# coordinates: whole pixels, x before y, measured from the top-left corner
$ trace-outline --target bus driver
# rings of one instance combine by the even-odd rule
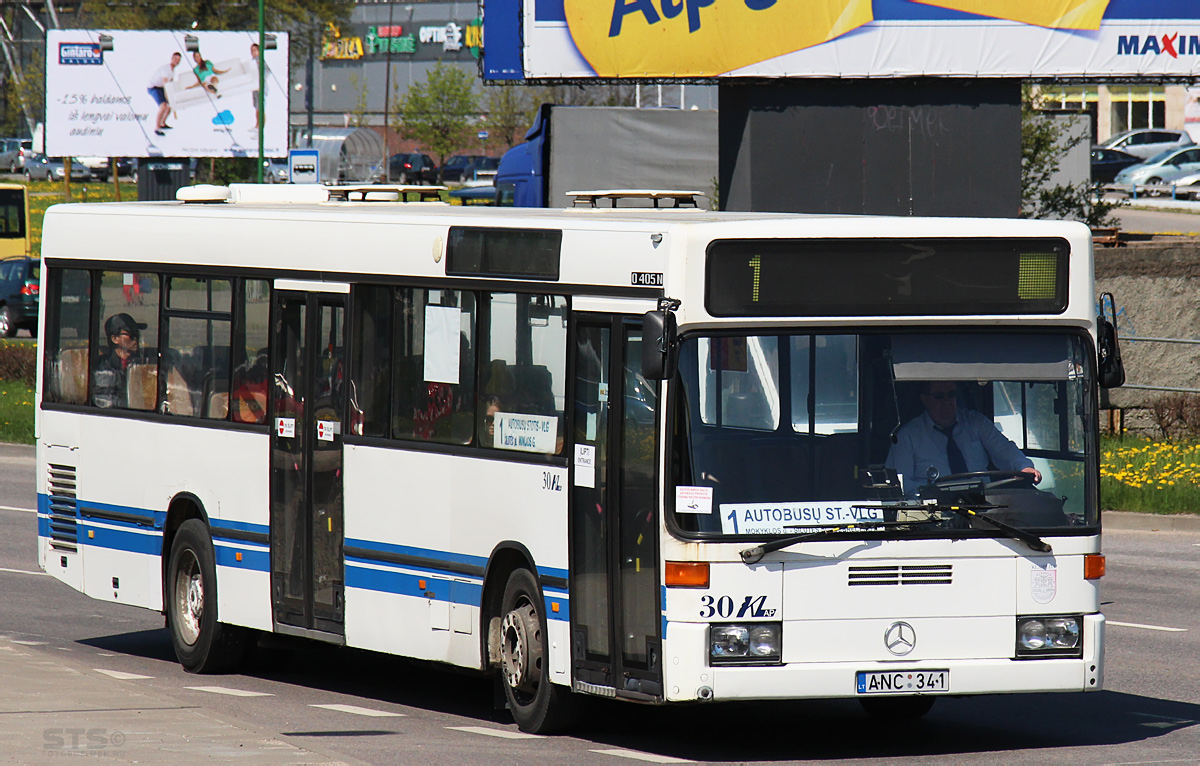
[[[919,486],[934,467],[940,476],[986,471],[991,463],[998,470],[1030,473],[1034,483],[1039,483],[1043,476],[1016,445],[999,431],[991,420],[978,412],[966,409],[957,411],[957,385],[948,381],[927,381],[920,384],[920,399],[926,411],[899,429],[886,461],[886,467],[895,469],[906,486],[906,494],[913,494],[909,488]]]

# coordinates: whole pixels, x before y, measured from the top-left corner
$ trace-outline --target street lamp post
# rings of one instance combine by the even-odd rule
[[[389,3],[388,30],[384,97],[383,116],[383,154],[382,161],[384,172],[384,181],[390,184],[390,171],[388,137],[389,100],[390,96],[391,52],[391,41],[394,7],[394,3]]]

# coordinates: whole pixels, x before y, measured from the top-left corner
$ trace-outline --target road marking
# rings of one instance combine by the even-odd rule
[[[1113,626],[1136,628],[1169,632],[1187,632],[1189,629],[1149,625],[1145,624],[1129,623],[1107,620],[1105,624]]]
[[[618,749],[601,750],[597,749],[591,751],[591,752],[649,762],[666,764],[679,763],[693,763],[693,761],[677,758],[649,753]]]
[[[502,730],[473,726],[464,726],[462,727],[446,727],[447,729],[507,739],[524,739],[543,738],[539,735],[535,735],[517,731]]]
[[[47,572],[4,568],[0,567],[0,572],[19,574],[36,575],[47,575]]]
[[[251,697],[274,696],[273,694],[267,693],[250,691],[216,686],[198,686],[196,687],[184,687],[187,689],[198,691],[242,697]]]
[[[143,675],[113,670],[93,668],[97,672],[118,680],[139,680],[152,679],[152,676]]]
[[[38,510],[34,509],[16,507],[0,505],[0,510],[12,511],[26,513],[32,513],[36,514]]]
[[[11,643],[12,643],[24,646],[43,646],[47,644],[47,642],[30,640],[9,639]]]
[[[352,705],[338,704],[310,704],[311,707],[358,715],[374,717],[405,717],[405,714],[371,709]]]

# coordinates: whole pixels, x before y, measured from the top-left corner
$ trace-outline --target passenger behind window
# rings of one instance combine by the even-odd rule
[[[232,418],[234,422],[254,424],[266,423],[268,394],[268,349],[262,349],[234,369],[234,382],[231,394],[232,406]]]
[[[484,398],[483,421],[480,431],[480,442],[482,446],[489,447],[494,446],[495,430],[495,422],[496,414],[504,409],[501,400],[498,396],[489,396]]]
[[[105,322],[104,329],[109,347],[97,362],[92,381],[92,402],[95,406],[107,408],[128,408],[128,367],[138,359],[140,345],[140,331],[147,328],[147,324],[137,322],[128,313],[119,313],[112,316]]]

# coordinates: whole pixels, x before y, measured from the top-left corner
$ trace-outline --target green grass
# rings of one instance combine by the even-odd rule
[[[1102,440],[1100,500],[1104,509],[1165,514],[1200,514],[1200,441],[1159,441],[1130,437],[1122,438],[1108,437]]]
[[[0,442],[34,444],[34,387],[19,381],[0,381]]]
[[[110,202],[116,200],[116,193],[112,182],[102,183],[94,181],[87,182],[73,181],[70,187],[72,193],[69,199],[64,193],[64,184],[60,181],[35,181],[27,184],[29,198],[30,218],[31,252],[35,258],[40,255],[43,217],[47,208],[54,204],[69,202]],[[122,181],[120,185],[122,201],[137,200],[137,185],[131,182]],[[85,187],[87,191],[85,200],[84,191]]]

